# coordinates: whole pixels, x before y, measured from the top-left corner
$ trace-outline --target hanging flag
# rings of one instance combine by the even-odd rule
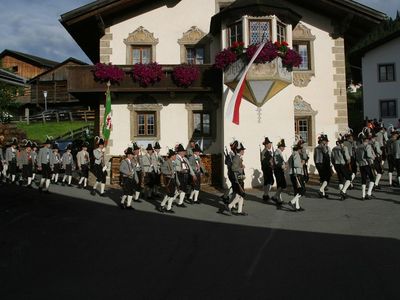
[[[111,112],[111,94],[109,89],[108,87],[106,94],[106,102],[104,116],[103,124],[103,128],[102,132],[106,145],[108,141],[110,136],[110,132],[112,128]]]
[[[234,124],[239,125],[239,110],[242,98],[243,93],[245,86],[245,82],[246,76],[251,66],[263,48],[266,43],[267,42],[262,42],[259,46],[256,52],[245,69],[235,89],[231,99],[228,105],[226,113],[226,119],[227,119],[233,122]]]

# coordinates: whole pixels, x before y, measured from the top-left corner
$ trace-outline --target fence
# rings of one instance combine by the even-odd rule
[[[30,116],[29,114],[29,110],[25,110],[25,117],[20,115],[20,122],[24,121],[28,124],[31,122],[41,122],[45,123],[49,121],[52,122],[57,121],[55,122],[66,121],[84,121],[86,122],[95,120],[95,112],[92,110],[88,110],[66,111],[58,111],[52,110],[44,111],[43,113]]]

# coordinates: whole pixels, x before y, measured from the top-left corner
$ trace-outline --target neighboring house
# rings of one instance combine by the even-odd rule
[[[345,65],[345,47],[353,44],[384,19],[387,15],[353,1],[343,0],[286,1],[252,0],[223,1],[213,0],[177,0],[153,2],[136,0],[127,1],[109,0],[99,0],[62,15],[60,21],[87,55],[94,62],[111,62],[128,70],[136,63],[158,62],[162,64],[167,78],[153,86],[142,88],[132,81],[128,72],[121,85],[111,87],[113,102],[113,129],[107,153],[111,155],[121,155],[129,142],[135,140],[145,147],[148,142],[160,142],[166,153],[166,147],[173,147],[176,142],[186,143],[193,137],[198,140],[203,138],[207,153],[220,155],[233,137],[241,141],[247,149],[244,158],[246,169],[245,187],[260,185],[261,181],[260,175],[259,146],[267,135],[275,144],[284,137],[288,146],[285,155],[289,157],[296,134],[301,135],[311,151],[316,144],[318,133],[325,132],[333,143],[337,136],[348,128]],[[243,41],[246,47],[250,44],[259,43],[263,37],[272,41],[286,41],[302,55],[303,63],[293,71],[291,83],[259,108],[248,101],[242,101],[240,112],[240,125],[235,125],[224,117],[233,92],[224,82],[228,77],[223,78],[211,68],[216,54],[236,41]],[[85,99],[90,96],[98,106],[97,127],[99,131],[104,109],[104,87],[93,80],[92,67],[69,67],[68,89],[75,97]],[[179,88],[170,80],[172,66],[183,63],[198,64],[201,70],[201,78],[188,88]],[[257,87],[264,88],[257,82],[249,83],[257,97]],[[222,159],[213,161],[222,168]],[[264,70],[259,72],[259,77],[265,76]]]
[[[371,44],[360,49],[354,54],[362,57],[363,102],[364,112],[364,118],[382,120],[387,127],[390,124],[396,126],[400,117],[400,50],[400,29],[383,38],[376,41]]]
[[[54,67],[58,62],[28,54],[16,51],[6,49],[0,53],[0,68],[6,69],[23,78],[26,80],[28,80]],[[30,99],[30,88],[28,84],[22,94],[17,97],[17,101],[21,103],[29,103]]]
[[[43,107],[44,103],[44,92],[47,91],[46,98],[47,103],[52,105],[52,107],[62,105],[77,105],[78,100],[67,91],[67,68],[71,66],[80,66],[87,65],[86,63],[71,57],[53,67],[28,81],[31,86],[31,95],[30,104],[39,105]]]
[[[0,69],[0,82],[10,85],[24,87],[26,86],[26,81],[24,78],[13,73],[2,69]]]

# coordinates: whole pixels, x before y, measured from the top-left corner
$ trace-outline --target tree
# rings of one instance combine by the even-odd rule
[[[0,82],[0,122],[3,123],[9,122],[11,118],[11,113],[15,111],[18,107],[19,105],[16,101],[16,97],[20,91],[20,87],[11,85],[3,82]]]

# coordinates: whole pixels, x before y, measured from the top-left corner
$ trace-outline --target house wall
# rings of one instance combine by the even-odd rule
[[[334,39],[329,35],[333,30],[331,20],[297,6],[293,6],[303,17],[302,22],[311,32],[315,36],[314,47],[314,75],[305,87],[290,85],[267,102],[261,109],[261,120],[259,124],[256,107],[247,101],[243,100],[240,112],[241,124],[238,126],[224,119],[227,103],[232,95],[232,91],[226,86],[222,86],[223,92],[220,107],[217,111],[219,125],[216,141],[207,153],[222,153],[224,145],[229,145],[233,137],[240,140],[247,148],[244,162],[248,176],[245,183],[245,187],[256,186],[262,182],[260,170],[259,147],[266,135],[274,142],[274,147],[280,138],[285,138],[288,147],[284,154],[289,157],[295,136],[294,127],[294,108],[293,101],[297,95],[301,97],[317,112],[315,119],[315,130],[313,145],[315,145],[319,133],[324,132],[334,142],[339,132],[344,130],[347,124],[347,114],[344,63],[344,43],[342,39]],[[107,28],[103,46],[110,45],[108,50],[103,50],[103,54],[107,54],[107,59],[114,64],[126,64],[126,46],[123,41],[141,25],[159,40],[156,49],[156,61],[161,64],[180,64],[180,48],[177,41],[192,26],[196,26],[206,33],[209,31],[210,19],[215,13],[215,0],[199,1],[183,0],[173,7],[162,7]],[[187,127],[188,114],[183,103],[175,103],[170,99],[170,104],[162,109],[160,113],[162,133],[160,142],[162,146],[171,145],[176,142],[187,143],[188,138]],[[129,111],[126,104],[113,105],[114,121],[114,127],[112,135],[113,142],[110,150],[112,154],[121,154],[129,141]],[[213,37],[211,48],[211,57],[213,63],[214,54],[224,46],[219,35]],[[312,159],[310,159],[311,173],[315,170]],[[309,148],[311,158],[313,146]]]
[[[27,79],[30,79],[48,70],[48,68],[42,68],[32,65],[21,60],[20,60],[8,55],[5,55],[1,60],[1,66],[6,69],[11,69],[16,66],[18,69],[15,73],[18,75]]]
[[[394,118],[383,118],[385,125],[392,124],[396,126],[398,117],[400,118],[400,67],[400,36],[366,53],[362,59],[363,96],[364,106],[364,117],[372,118],[380,119],[380,100],[385,100],[394,99],[397,103],[397,116]],[[379,82],[378,73],[378,64],[395,64],[395,74],[396,80],[392,82]]]

